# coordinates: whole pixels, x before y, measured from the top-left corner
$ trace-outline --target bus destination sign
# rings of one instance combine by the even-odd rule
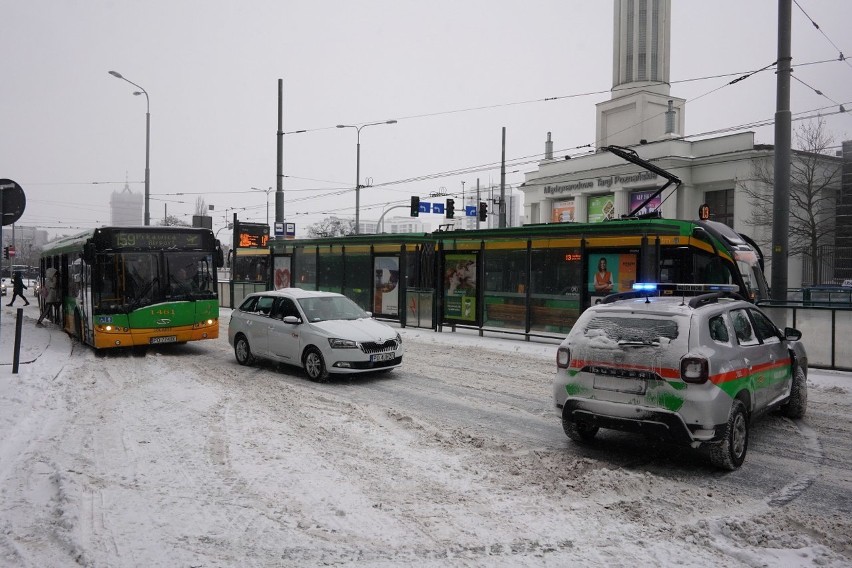
[[[130,248],[161,249],[174,248],[189,249],[200,248],[202,244],[201,234],[197,233],[169,232],[149,232],[120,230],[112,232],[112,248]]]

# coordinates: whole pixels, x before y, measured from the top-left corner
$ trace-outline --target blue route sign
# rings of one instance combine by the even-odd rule
[[[477,207],[473,205],[469,205],[465,206],[465,216],[472,217],[478,216],[477,215]]]
[[[443,203],[433,203],[432,206],[432,213],[443,214],[444,214],[445,208],[445,204]]]

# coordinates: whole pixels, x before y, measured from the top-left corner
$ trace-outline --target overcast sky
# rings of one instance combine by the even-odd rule
[[[110,223],[109,196],[129,181],[134,192],[144,192],[146,98],[133,96],[134,86],[107,74],[114,69],[149,92],[151,119],[150,163],[152,224],[168,213],[190,222],[199,195],[214,208],[214,231],[236,212],[242,221],[265,222],[268,196],[250,188],[275,189],[278,79],[284,80],[284,131],[308,131],[284,136],[285,217],[302,229],[328,215],[355,218],[356,130],[334,127],[397,119],[398,124],[370,126],[361,130],[361,182],[377,186],[361,190],[361,219],[377,219],[384,209],[439,190],[458,194],[500,179],[501,129],[506,126],[507,183],[517,186],[542,154],[547,133],[552,132],[556,154],[579,153],[595,142],[595,104],[611,98],[613,5],[609,0],[510,1],[500,0],[241,1],[192,0],[88,1],[0,0],[0,177],[18,181],[27,195],[27,209],[18,224],[44,227],[56,235]],[[672,1],[672,95],[685,98],[687,136],[774,118],[776,78],[772,69],[725,87],[735,76],[773,64],[777,54],[777,1],[769,0]],[[796,80],[792,81],[792,113],[836,112],[841,102],[852,112],[852,61],[837,61],[840,51],[852,56],[848,27],[852,19],[850,0],[795,0],[793,7],[793,58]],[[829,115],[826,122],[837,143],[852,138],[852,113]],[[758,143],[774,143],[773,126],[756,129]],[[435,175],[489,165],[460,175]],[[269,197],[270,220],[274,220],[274,191]]]

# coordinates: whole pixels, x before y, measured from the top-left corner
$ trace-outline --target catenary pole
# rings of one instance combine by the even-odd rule
[[[775,118],[775,140],[772,241],[771,264],[772,269],[771,282],[771,299],[775,301],[786,301],[788,281],[789,226],[790,204],[791,134],[790,90],[791,70],[791,30],[792,4],[791,0],[779,0],[778,19],[777,99]]]

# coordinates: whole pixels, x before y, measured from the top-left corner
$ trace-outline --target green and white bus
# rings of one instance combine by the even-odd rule
[[[145,226],[141,227],[103,227],[52,242],[44,247],[40,261],[40,280],[43,287],[48,271],[57,270],[59,278],[50,317],[72,336],[97,349],[165,344],[217,338],[219,333],[219,307],[216,268],[222,266],[222,250],[210,229],[182,227]],[[39,300],[43,304],[48,298],[44,293]]]

